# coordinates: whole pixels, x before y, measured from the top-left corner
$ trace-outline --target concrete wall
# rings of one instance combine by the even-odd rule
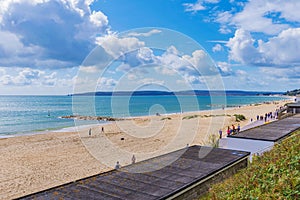
[[[215,175],[211,178],[198,185],[194,184],[196,186],[190,188],[182,194],[178,195],[180,196],[170,198],[170,199],[181,200],[187,200],[198,199],[202,196],[203,196],[208,192],[210,187],[214,184],[222,181],[238,172],[240,170],[247,167],[248,163],[248,159],[246,158],[245,157],[242,161],[234,165],[218,174]]]

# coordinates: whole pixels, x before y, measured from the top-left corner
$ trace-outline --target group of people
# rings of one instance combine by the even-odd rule
[[[117,160],[115,167],[116,170],[121,168],[120,162],[118,161]],[[136,158],[134,154],[132,157],[132,164],[136,163]]]
[[[266,122],[270,119],[276,119],[278,116],[278,112],[276,109],[276,112],[272,113],[274,112],[265,113],[265,115],[261,115],[261,116],[258,115],[256,116],[257,120],[262,120],[260,121],[264,120],[264,122]]]
[[[232,128],[229,127],[231,126],[228,126],[227,131],[227,136],[232,135],[239,133],[241,129],[240,125],[239,123],[237,127],[236,128],[234,124],[232,124]],[[219,132],[219,138],[222,139],[222,135],[223,135],[222,129],[220,129]]]
[[[227,135],[233,135],[239,133],[241,128],[239,123],[237,127],[236,128],[234,124],[232,124],[232,128],[229,127],[231,126],[228,126],[227,131]]]
[[[88,133],[90,137],[92,134],[92,129],[90,128]],[[102,125],[101,129],[101,133],[104,133],[104,127]]]

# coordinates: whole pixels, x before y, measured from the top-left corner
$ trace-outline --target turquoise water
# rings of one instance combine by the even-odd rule
[[[115,96],[117,97],[103,96],[75,97],[73,100],[71,96],[0,96],[0,137],[11,135],[21,134],[62,128],[74,126],[74,121],[71,119],[60,119],[61,116],[76,114],[85,115],[110,116],[117,117],[126,117],[152,115],[157,114],[187,112],[191,111],[217,109],[226,104],[226,107],[230,107],[242,105],[259,103],[267,101],[281,100],[284,97],[254,96],[229,96],[225,97],[217,96],[212,98],[209,96],[157,96]],[[96,123],[94,122],[85,122],[88,123]]]

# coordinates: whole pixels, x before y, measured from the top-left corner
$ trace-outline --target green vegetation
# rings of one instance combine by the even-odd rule
[[[253,162],[248,167],[221,183],[214,185],[211,189],[208,195],[201,199],[214,199],[216,200],[231,199],[283,199],[292,200],[300,198],[300,130],[293,135],[274,147],[271,151],[267,152],[262,156],[253,158]]]
[[[171,120],[173,118],[169,117],[165,117],[160,120]]]
[[[288,91],[285,93],[283,94],[286,95],[291,96],[295,96],[300,94],[300,89],[294,89],[296,90]]]
[[[244,115],[240,114],[234,114],[235,118],[236,118],[236,122],[238,122],[246,120],[246,117]]]
[[[199,117],[201,115],[190,115],[192,116],[186,116],[182,118],[184,119],[190,119]]]
[[[196,115],[186,116],[182,118],[185,119],[190,119],[199,117],[203,118],[216,117],[224,116],[231,117],[231,115],[227,114],[221,114],[219,115]]]
[[[227,114],[222,114],[218,115],[205,115],[200,117],[215,117],[226,116],[231,117],[231,115]]]
[[[209,137],[209,145],[213,147],[218,147],[219,145],[219,136],[215,134],[211,135]]]

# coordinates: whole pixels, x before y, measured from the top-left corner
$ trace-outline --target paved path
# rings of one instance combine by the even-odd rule
[[[275,122],[262,125],[255,128],[244,130],[237,134],[228,136],[228,137],[233,138],[239,138],[257,140],[276,142],[287,136],[293,132],[298,129],[300,129],[300,114],[296,115],[294,115],[290,117],[280,120],[275,121]]]
[[[264,120],[256,120],[258,121],[254,121],[248,124],[243,127],[241,127],[241,131],[244,131],[255,127],[260,126],[264,124],[265,124]],[[268,122],[272,122],[277,121],[276,119],[268,119]]]

